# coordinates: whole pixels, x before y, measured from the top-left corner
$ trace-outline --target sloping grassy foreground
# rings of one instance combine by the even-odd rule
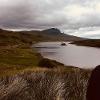
[[[8,46],[0,47],[0,76],[2,76],[16,73],[17,72],[24,70],[24,69],[36,67],[38,64],[40,59],[42,58],[41,55],[34,50],[32,49],[27,45],[21,45],[17,47],[10,46],[10,47]]]
[[[34,70],[24,72],[13,76],[9,76],[0,78],[0,100],[86,100],[86,95],[87,83],[90,76],[90,71],[86,70],[82,70],[77,68],[72,68],[71,70],[63,69],[42,69],[38,68],[40,69],[32,69]]]

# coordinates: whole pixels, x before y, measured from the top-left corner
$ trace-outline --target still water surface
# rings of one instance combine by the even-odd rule
[[[93,68],[98,65],[100,65],[100,49],[98,48],[90,47],[82,46],[78,46],[71,44],[70,44],[67,42],[66,41],[67,46],[61,46],[61,43],[59,42],[43,42],[33,45],[37,48],[38,52],[42,54],[42,56],[44,56],[46,58],[52,59],[60,62],[65,64],[66,65],[70,65],[82,68]]]

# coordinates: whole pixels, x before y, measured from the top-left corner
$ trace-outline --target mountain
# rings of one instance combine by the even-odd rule
[[[25,33],[34,34],[36,37],[36,35],[40,37],[41,37],[41,39],[42,40],[43,40],[42,37],[43,39],[44,37],[44,41],[75,41],[84,40],[84,38],[82,38],[75,36],[66,34],[61,32],[59,29],[55,28],[51,28],[49,29],[48,29],[40,31],[35,30],[31,31],[26,32],[28,31],[24,32]]]
[[[61,34],[61,31],[59,29],[55,28],[50,28],[52,29],[48,29],[41,31],[45,34],[52,35],[57,35]]]
[[[24,43],[30,43],[42,41],[76,41],[83,40],[83,38],[78,37],[70,35],[68,35],[63,33],[62,34],[60,30],[55,28],[50,28],[52,29],[49,29],[41,31],[36,30],[28,31],[22,31],[18,32],[14,31],[9,31],[1,29],[0,30],[0,45],[6,45],[11,44],[9,45]]]
[[[55,28],[49,28],[51,29],[47,29],[40,32],[40,34],[46,35],[51,37],[54,38],[58,39],[60,41],[75,41],[84,40],[84,38],[82,38],[75,36],[66,34],[61,32],[59,29]]]

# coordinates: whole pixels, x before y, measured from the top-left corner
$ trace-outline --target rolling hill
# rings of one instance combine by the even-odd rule
[[[49,29],[41,31],[36,30],[28,31],[18,31],[20,32],[13,31],[9,31],[1,29],[0,30],[0,45],[5,45],[9,44],[11,45],[23,43],[30,43],[30,44],[34,42],[43,41],[76,41],[83,40],[83,38],[78,37],[70,35],[65,34],[60,32],[60,30],[55,28],[50,28],[52,29]]]
[[[85,39],[87,40],[75,41],[70,44],[76,44],[77,45],[84,46],[95,47],[99,47],[100,49],[100,39]]]

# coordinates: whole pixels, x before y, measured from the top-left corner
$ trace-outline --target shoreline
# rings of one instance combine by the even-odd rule
[[[84,46],[91,47],[100,48],[100,39],[86,39],[88,40],[75,41],[74,41],[69,44],[74,44],[80,46]]]
[[[23,59],[21,58],[22,61],[23,61],[23,60],[26,56],[28,57],[31,59],[31,61],[28,60],[28,61],[26,59],[26,62],[21,65],[16,65],[16,62],[15,65],[11,64],[11,65],[3,63],[1,64],[0,65],[1,66],[3,67],[0,67],[0,70],[2,70],[2,72],[0,72],[0,76],[11,75],[18,73],[21,73],[22,70],[22,72],[28,69],[32,70],[34,69],[35,71],[35,68],[41,68],[39,69],[43,68],[44,70],[44,68],[51,69],[56,68],[61,69],[59,68],[63,69],[67,69],[65,70],[69,69],[67,70],[71,69],[69,70],[73,69],[88,70],[88,69],[81,68],[74,66],[64,65],[64,64],[59,62],[55,60],[47,59],[46,58],[41,55],[42,54],[37,51],[38,50],[33,50],[35,49],[31,46],[33,45],[28,45],[28,48],[27,45],[21,45],[18,47],[13,49],[15,50],[13,51],[11,47],[9,50],[12,50],[10,51],[14,52],[15,51],[19,53],[16,55],[16,54],[15,52],[14,57],[16,56],[22,52],[22,53],[25,52],[24,56],[25,55]],[[34,65],[34,60],[35,59],[30,57],[29,56],[31,56],[35,57],[37,64]],[[42,63],[46,63],[45,64],[41,66],[41,63],[39,66],[39,64],[42,60]],[[27,65],[24,64],[29,62],[31,62]],[[23,62],[21,62],[18,62],[19,64]],[[11,53],[8,55],[12,55]],[[30,55],[28,56],[26,55]],[[46,61],[44,60],[46,59]],[[31,64],[32,62],[33,64]],[[90,68],[89,70],[91,70]],[[10,58],[9,59],[10,61]],[[48,67],[49,65],[49,68]]]

